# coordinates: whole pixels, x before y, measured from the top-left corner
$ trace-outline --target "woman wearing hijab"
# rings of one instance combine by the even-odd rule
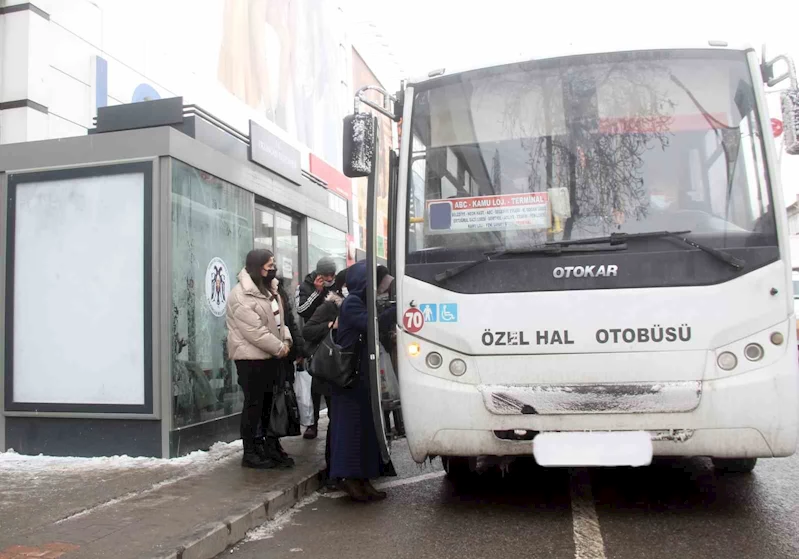
[[[382,500],[387,493],[376,490],[369,480],[379,477],[384,471],[372,415],[371,398],[380,396],[370,394],[368,350],[367,343],[358,341],[366,338],[368,327],[368,312],[366,300],[367,280],[366,262],[361,261],[347,269],[346,282],[348,295],[342,304],[338,319],[336,343],[345,348],[360,347],[359,371],[353,386],[346,388],[332,387],[332,400],[331,413],[334,418],[330,431],[331,446],[330,477],[341,480],[339,485],[352,499],[360,502]],[[396,312],[393,307],[384,312]]]
[[[276,273],[273,254],[269,250],[258,249],[248,252],[245,266],[238,275],[238,283],[231,291],[228,299],[226,319],[228,331],[228,352],[236,365],[239,384],[242,388],[245,397],[240,429],[244,450],[242,467],[262,469],[291,467],[293,461],[279,453],[277,440],[269,434],[269,420],[273,387],[280,374],[280,360],[288,356],[292,345],[292,338],[286,323],[284,308],[279,296],[269,290]],[[267,439],[259,444],[258,434],[259,422]]]

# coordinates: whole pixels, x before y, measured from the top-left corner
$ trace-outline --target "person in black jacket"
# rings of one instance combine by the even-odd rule
[[[302,335],[304,339],[306,352],[311,356],[313,352],[327,335],[329,331],[335,327],[335,322],[338,317],[340,305],[345,297],[345,281],[347,269],[343,269],[335,277],[334,284],[328,293],[323,302],[319,305],[314,313],[305,323],[302,330]]]
[[[285,289],[285,285],[290,281],[285,278],[281,277],[276,279],[275,289],[282,300],[284,305],[284,312],[286,316],[286,323],[294,341],[287,358],[292,362],[301,362],[306,358],[305,347],[305,343],[299,323],[295,315],[292,300]],[[294,379],[293,375],[289,379],[292,383]]]
[[[336,264],[330,257],[323,257],[317,263],[315,271],[307,276],[303,282],[296,290],[296,307],[299,315],[305,321],[309,321],[316,311],[324,302],[330,290],[334,287],[336,275]],[[321,408],[321,398],[323,394],[313,390],[313,384],[311,393],[314,410],[315,423],[308,427],[303,435],[305,439],[315,439],[318,435],[318,419]]]
[[[332,329],[337,328],[337,321],[340,307],[345,297],[344,288],[345,288],[346,268],[337,274],[333,285],[324,301],[316,310],[311,318],[305,322],[302,332],[305,343],[305,351],[308,356],[312,356],[314,352]],[[321,397],[325,396],[328,412],[328,418],[332,422],[330,414],[331,406],[331,385],[317,378],[312,378],[312,395],[314,407],[314,416],[315,422],[312,428],[315,437],[318,432],[319,411],[321,407]],[[325,452],[326,462],[329,466],[330,437],[326,441],[326,447]]]
[[[324,301],[327,294],[332,286],[334,285],[336,273],[336,265],[333,259],[328,257],[323,257],[317,263],[315,271],[307,275],[303,282],[297,287],[295,295],[296,310],[300,317],[306,321],[310,319],[316,310]]]

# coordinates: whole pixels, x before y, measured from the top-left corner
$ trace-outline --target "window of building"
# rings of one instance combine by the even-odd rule
[[[346,264],[347,247],[346,242],[346,233],[315,220],[308,218],[308,270],[314,270],[319,259],[325,256],[328,256],[334,259],[338,270],[345,268]]]
[[[298,218],[266,206],[256,206],[255,248],[262,248],[272,251],[275,256],[275,262],[278,269],[277,276],[285,279],[284,286],[288,294],[293,294],[302,279],[301,261],[300,232],[301,222]]]
[[[328,191],[328,207],[337,213],[346,217],[348,216],[347,200],[331,191]]]

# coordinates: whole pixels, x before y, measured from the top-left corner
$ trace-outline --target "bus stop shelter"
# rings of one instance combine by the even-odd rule
[[[195,108],[184,107],[180,98],[108,108],[98,116],[97,127],[88,136],[0,146],[0,186],[5,194],[0,200],[0,247],[0,286],[5,329],[0,345],[4,366],[0,394],[0,451],[12,448],[21,453],[78,456],[120,455],[170,457],[238,438],[238,423],[243,400],[234,365],[226,353],[225,301],[247,254],[254,246],[275,247],[282,255],[279,265],[292,282],[301,281],[308,267],[309,247],[334,239],[346,255],[347,216],[332,210],[325,182],[301,169],[299,151],[252,123],[249,138]],[[309,243],[309,229],[322,230],[323,241]],[[258,137],[257,147],[249,144],[254,130]],[[289,231],[280,233],[281,218]]]

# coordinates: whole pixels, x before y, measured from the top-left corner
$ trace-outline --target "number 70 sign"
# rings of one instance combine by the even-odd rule
[[[424,317],[421,311],[416,308],[410,308],[403,314],[403,324],[406,330],[411,333],[415,333],[421,330],[424,325]]]

